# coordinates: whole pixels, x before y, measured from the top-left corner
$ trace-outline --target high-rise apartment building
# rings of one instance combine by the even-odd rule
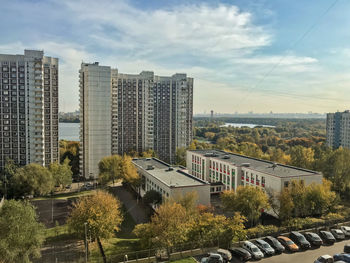
[[[329,147],[336,148],[343,147],[350,148],[350,111],[348,110],[343,112],[329,113],[327,114],[326,131],[327,131],[326,142]]]
[[[153,72],[144,71],[139,74],[123,74],[109,67],[99,66],[98,63],[90,64],[83,63],[80,75],[80,101],[81,133],[81,173],[87,177],[98,175],[98,162],[103,156],[145,151],[152,148],[159,158],[167,162],[174,163],[176,148],[189,146],[192,139],[193,78],[189,78],[184,74],[176,74],[170,77],[155,76]],[[104,148],[100,155],[96,151],[89,149],[96,143],[92,136],[102,136],[109,145]],[[108,72],[103,83],[89,79],[83,72],[89,72],[93,68],[99,76],[104,71]],[[96,118],[106,124],[91,134],[91,129],[86,123],[94,122]],[[99,104],[90,100],[99,100],[104,101],[101,115],[95,116],[92,111],[101,109]],[[92,98],[88,93],[96,93]],[[109,78],[109,87],[107,83]]]
[[[44,56],[44,51],[25,50],[23,55],[14,55],[0,54],[0,90],[1,94],[0,121],[0,170],[3,169],[7,159],[11,159],[21,166],[30,163],[37,163],[41,165],[47,165],[58,160],[58,59]]]

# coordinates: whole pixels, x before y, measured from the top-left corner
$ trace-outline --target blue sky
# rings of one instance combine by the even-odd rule
[[[217,112],[227,113],[252,111],[257,112],[330,112],[349,108],[350,94],[350,0],[295,0],[230,0],[217,1],[130,0],[0,0],[0,29],[2,33],[0,40],[0,53],[23,53],[23,49],[43,49],[46,55],[60,58],[60,111],[72,111],[78,108],[78,72],[81,62],[91,62],[98,61],[102,64],[118,68],[120,72],[137,73],[143,70],[152,70],[158,75],[169,75],[179,72],[184,72],[195,79],[194,94],[194,113],[208,112],[212,109]],[[305,31],[309,34],[301,38]],[[331,6],[330,11],[324,13]]]

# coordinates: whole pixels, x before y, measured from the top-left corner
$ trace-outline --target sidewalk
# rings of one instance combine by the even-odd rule
[[[149,217],[147,213],[147,207],[139,201],[138,203],[136,199],[128,190],[126,190],[120,183],[119,185],[112,187],[112,191],[117,198],[123,203],[126,208],[128,213],[131,215],[134,220],[136,224],[145,223],[149,222]]]

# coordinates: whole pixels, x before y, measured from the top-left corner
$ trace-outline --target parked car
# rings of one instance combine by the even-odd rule
[[[281,253],[285,251],[285,247],[275,238],[271,236],[268,236],[264,238],[264,242],[265,240],[275,251],[275,253]]]
[[[344,253],[350,253],[350,243],[345,245],[344,246]]]
[[[231,252],[225,249],[218,249],[216,252],[216,253],[221,255],[222,257],[224,262],[230,262],[232,260],[232,256]]]
[[[315,233],[311,232],[307,232],[305,233],[304,234],[305,238],[309,241],[312,246],[319,247],[323,244],[323,242],[319,235]]]
[[[305,236],[299,232],[295,231],[292,231],[289,236],[299,247],[299,248],[304,249],[309,249],[311,246],[310,242],[306,240]]]
[[[336,239],[337,240],[343,240],[345,239],[345,235],[343,231],[339,229],[331,229],[331,232]]]
[[[271,256],[275,254],[275,250],[265,241],[261,239],[256,239],[258,240],[254,240],[256,241],[254,242],[257,247],[263,252],[265,256]]]
[[[221,255],[217,253],[209,253],[208,257],[204,257],[201,259],[201,263],[223,263],[223,259]]]
[[[333,257],[329,255],[325,255],[321,256],[316,260],[315,259],[314,263],[334,263]]]
[[[242,262],[250,260],[252,257],[250,253],[245,249],[240,247],[231,247],[229,250],[233,256],[237,258]]]
[[[320,236],[324,242],[325,243],[330,244],[334,244],[336,240],[332,234],[331,232],[327,231],[320,231]]]
[[[348,226],[341,226],[340,228],[344,233],[346,237],[346,238],[350,238],[350,227]]]
[[[342,254],[335,254],[333,257],[334,261],[343,261],[347,263],[350,263],[350,254],[340,253]]]
[[[242,245],[243,248],[249,251],[249,252],[252,256],[252,258],[256,259],[260,259],[264,257],[264,255],[257,246],[252,243],[253,242],[248,241],[244,241]]]
[[[282,236],[280,236],[277,238],[280,243],[288,250],[291,252],[294,252],[299,251],[299,247],[290,239],[288,237]]]

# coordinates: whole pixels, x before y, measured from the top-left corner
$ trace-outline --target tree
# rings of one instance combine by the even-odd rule
[[[7,195],[9,186],[9,182],[13,175],[15,174],[18,167],[12,159],[6,158],[4,170],[0,175],[0,188],[1,192],[5,197],[6,199]]]
[[[63,163],[64,164],[59,164],[58,162],[52,163],[49,166],[49,170],[51,173],[52,174],[55,186],[63,186],[63,187],[72,183],[72,171],[70,165],[69,167],[69,162],[70,162],[68,158],[66,158]]]
[[[270,206],[268,200],[268,196],[261,188],[252,186],[239,186],[236,191],[237,192],[231,191],[226,191],[222,193],[221,198],[224,210],[228,212],[239,212],[249,220],[252,225],[256,224],[261,214],[264,209],[268,209]]]
[[[176,149],[175,161],[177,165],[179,165],[186,166],[186,153],[187,149],[184,147],[180,147]]]
[[[44,240],[44,227],[38,220],[34,207],[28,202],[9,200],[8,202],[6,199],[0,211],[0,251],[1,259],[5,262],[24,262],[22,263],[31,262],[29,258],[40,258],[40,248]]]
[[[141,239],[143,244],[147,244],[153,247],[166,249],[169,256],[171,247],[182,244],[186,241],[189,229],[190,223],[189,224],[190,219],[186,213],[186,209],[177,203],[170,202],[166,202],[157,208],[155,213],[152,217],[150,223],[137,225],[134,230],[134,234]]]
[[[132,158],[127,155],[119,156],[121,155],[114,155],[108,156],[103,158],[99,163],[99,182],[104,185],[105,185],[118,179],[122,179],[125,182],[132,184],[139,185],[140,178],[138,174],[136,169],[132,163]]]
[[[343,148],[339,148],[329,155],[322,171],[327,179],[332,182],[332,188],[342,196],[345,197],[350,197],[350,161],[349,163],[350,157],[350,150]]]
[[[111,182],[115,183],[113,182],[118,179],[122,179],[122,171],[123,161],[121,156],[119,155],[113,155],[111,156],[107,156],[101,159],[101,160],[98,165],[99,169],[99,177],[98,179],[101,184],[105,185]]]
[[[72,141],[60,140],[59,144],[60,150],[60,163],[62,164],[67,158],[70,160],[69,164],[73,173],[73,178],[74,180],[78,180],[80,179],[79,174],[79,155],[80,143],[76,141]]]
[[[290,192],[288,188],[284,188],[280,194],[279,197],[279,217],[281,221],[287,221],[292,218],[294,208],[294,204],[293,199]]]
[[[314,150],[311,148],[306,148],[302,146],[298,145],[291,148],[291,154],[290,152],[291,158],[291,165],[298,167],[300,167],[310,169],[313,167],[314,157]]]
[[[53,190],[54,184],[53,176],[47,168],[34,163],[32,163],[17,169],[15,174],[11,177],[10,181],[10,185],[12,189],[14,197],[19,197],[29,195],[40,196],[48,194]]]
[[[84,234],[85,226],[84,224],[86,223],[93,239],[97,241],[104,262],[106,262],[106,257],[102,246],[101,239],[107,238],[111,237],[114,231],[119,231],[123,218],[120,210],[121,206],[119,201],[109,193],[102,191],[97,191],[95,194],[80,198],[73,205],[72,211],[68,219],[68,224],[71,230],[77,233],[81,238]]]
[[[154,190],[148,190],[143,197],[143,201],[147,204],[160,204],[162,201],[162,196],[158,191]]]

